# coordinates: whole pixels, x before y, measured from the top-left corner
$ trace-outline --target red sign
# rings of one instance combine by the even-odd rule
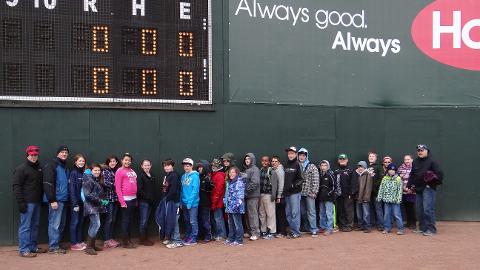
[[[425,54],[431,58],[441,63],[462,69],[480,71],[480,0],[437,0],[428,5],[417,15],[412,24],[411,33],[414,42],[419,49]]]

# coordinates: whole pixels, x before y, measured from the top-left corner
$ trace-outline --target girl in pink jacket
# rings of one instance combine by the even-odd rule
[[[125,153],[121,160],[122,166],[116,171],[115,176],[115,188],[121,208],[122,216],[122,226],[121,224],[122,232],[122,243],[121,243],[124,248],[135,248],[135,245],[131,242],[130,237],[130,224],[132,220],[134,210],[137,206],[137,176],[131,167],[132,162],[133,158],[129,153]]]

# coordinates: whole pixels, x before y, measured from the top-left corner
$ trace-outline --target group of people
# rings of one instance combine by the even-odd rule
[[[308,149],[292,146],[286,149],[287,158],[283,164],[280,156],[262,156],[260,169],[252,152],[243,156],[241,167],[237,165],[233,153],[225,153],[220,159],[194,161],[189,157],[182,160],[183,173],[179,175],[175,170],[175,161],[166,158],[162,163],[165,174],[160,184],[151,172],[152,162],[146,158],[140,162],[141,171],[139,175],[132,169],[133,157],[126,152],[120,159],[113,155],[106,158],[105,162],[88,165],[84,155],[78,154],[73,157],[73,169],[69,170],[66,165],[69,154],[68,146],[62,145],[57,150],[57,156],[43,166],[39,162],[39,146],[26,147],[26,161],[18,166],[14,172],[12,185],[20,213],[19,240],[19,253],[21,257],[34,257],[39,253],[65,254],[67,250],[59,247],[66,221],[68,207],[70,218],[70,250],[83,250],[90,255],[95,255],[104,248],[136,248],[130,237],[134,211],[139,211],[139,244],[149,246],[155,244],[147,238],[147,229],[150,218],[154,216],[162,243],[168,248],[196,245],[200,239],[204,242],[219,241],[231,246],[241,246],[245,237],[251,240],[281,238],[297,239],[305,232],[316,238],[320,234],[328,236],[337,230],[348,232],[356,230],[368,233],[375,227],[384,234],[391,233],[394,218],[398,235],[404,235],[406,226],[426,236],[434,235],[437,231],[435,224],[435,207],[436,189],[442,182],[443,174],[426,145],[418,145],[416,158],[406,154],[402,165],[397,167],[390,156],[385,156],[382,164],[377,163],[378,155],[374,152],[368,152],[368,161],[359,161],[352,169],[347,154],[339,153],[334,170],[326,159],[317,164],[309,161]],[[48,203],[48,250],[38,247],[37,242],[41,202]],[[121,214],[121,242],[114,240],[115,223],[119,210]],[[96,245],[97,233],[102,225],[104,234],[103,247]],[[87,242],[83,242],[83,222],[89,219]],[[184,239],[180,234],[180,213],[183,217]],[[157,186],[161,186],[160,202],[156,205]]]

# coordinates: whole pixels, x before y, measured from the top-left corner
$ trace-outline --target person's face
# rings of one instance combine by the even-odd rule
[[[324,163],[321,163],[320,166],[320,170],[324,172],[326,172],[328,169],[328,165]]]
[[[27,156],[27,158],[30,162],[35,163],[38,161],[39,156],[35,154],[31,154]]]
[[[75,166],[79,168],[83,168],[85,165],[85,159],[81,157],[80,158],[79,157],[75,163]]]
[[[187,173],[192,171],[193,167],[191,164],[183,164],[184,171],[187,172]]]
[[[145,171],[143,172],[149,173],[151,169],[151,167],[152,167],[150,162],[148,161],[144,161],[141,166],[141,168]]]
[[[348,162],[348,159],[338,159],[338,164],[341,166],[347,166]]]
[[[413,161],[414,160],[410,157],[412,156],[408,156],[408,155],[404,157],[404,163],[407,165],[411,165]]]
[[[365,168],[361,166],[357,166],[357,169],[359,173],[363,173],[365,170]]]
[[[64,150],[63,150],[59,152],[57,156],[58,158],[62,160],[66,160],[68,157],[68,151]]]
[[[388,165],[392,163],[392,159],[390,158],[384,158],[383,162],[383,166],[386,168]]]
[[[377,155],[373,154],[369,154],[368,156],[368,160],[370,164],[375,163],[377,160]]]
[[[117,160],[114,158],[113,158],[109,160],[108,166],[112,169],[114,169],[117,165]]]
[[[231,164],[230,160],[228,160],[224,159],[223,161],[222,159],[222,162],[224,166],[225,167],[229,167]]]
[[[296,157],[296,152],[292,151],[288,151],[287,156],[290,161],[294,160]]]
[[[203,172],[204,168],[201,166],[200,165],[197,169],[197,170],[200,174]]]
[[[245,156],[245,164],[246,166],[250,166],[251,164],[251,159],[248,155],[246,158]]]
[[[275,159],[272,159],[271,163],[273,168],[276,169],[277,169],[280,163],[278,159],[274,158]]]
[[[91,169],[92,175],[97,178],[99,177],[101,172],[101,168],[99,167],[95,167]]]
[[[230,180],[232,180],[236,178],[238,174],[237,174],[236,170],[229,170],[229,176]]]
[[[428,151],[425,149],[418,149],[417,152],[418,157],[423,158],[428,156]]]
[[[127,156],[126,156],[122,159],[121,163],[122,161],[122,166],[128,168],[130,167],[132,162],[131,163],[131,158]]]
[[[170,165],[164,165],[163,167],[165,172],[168,173],[173,171],[173,166],[169,164]]]
[[[270,166],[270,162],[268,157],[264,156],[265,157],[262,157],[261,161],[262,167],[266,167],[265,168]]]
[[[298,156],[299,161],[302,163],[306,160],[306,154],[302,153],[299,153]]]
[[[396,173],[396,171],[394,170],[388,170],[388,174],[391,176],[394,176]]]

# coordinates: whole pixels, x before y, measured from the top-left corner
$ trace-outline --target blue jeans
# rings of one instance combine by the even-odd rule
[[[224,216],[223,211],[222,209],[216,209],[215,211],[214,209],[213,215],[215,223],[215,235],[218,237],[226,238],[226,232]]]
[[[300,193],[296,193],[285,197],[286,205],[285,209],[287,221],[290,227],[293,234],[300,235],[300,218],[301,220],[300,207],[301,195]]]
[[[66,219],[66,209],[65,202],[57,202],[58,206],[57,210],[52,209],[50,203],[48,203],[49,210],[48,217],[48,229],[49,245],[49,249],[58,249],[60,240],[61,240],[63,231],[64,231]]]
[[[207,241],[211,240],[212,237],[210,219],[210,208],[208,207],[200,207],[199,221],[201,225],[203,234],[204,236],[204,240],[208,240]]]
[[[236,213],[229,213],[228,216],[228,227],[229,225],[228,239],[230,242],[234,242],[243,243],[243,235],[244,233],[242,221],[242,214]]]
[[[96,214],[90,214],[89,216],[90,222],[88,230],[88,236],[91,238],[95,238],[100,227],[100,218],[98,213]]]
[[[320,201],[320,227],[324,230],[330,232],[334,231],[333,230],[333,209],[334,205],[333,202],[327,201]]]
[[[193,207],[189,209],[188,210],[186,206],[183,206],[183,211],[185,223],[186,231],[186,237],[192,241],[195,242],[197,241],[198,233],[198,207]]]
[[[176,218],[174,230],[172,236],[171,235],[171,240],[177,242],[181,242],[179,226],[179,220],[180,216],[179,209],[180,203],[176,203],[177,207],[178,211],[177,209],[175,220]]]
[[[70,241],[72,245],[82,242],[82,235],[84,219],[84,206],[80,204],[79,208],[79,212],[75,212],[72,207],[71,211],[70,228]]]
[[[113,233],[117,216],[118,210],[119,207],[118,202],[110,202],[107,206],[107,213],[105,214],[104,227],[105,239],[103,240],[109,240],[113,239]]]
[[[371,202],[371,213],[373,213],[371,216],[371,224],[381,229],[383,229],[384,223],[384,218],[383,220],[384,215],[383,206],[383,202],[379,202],[376,200],[376,196],[372,196],[372,200],[374,200],[375,201]]]
[[[40,203],[27,203],[27,212],[20,214],[20,225],[18,230],[19,244],[19,252],[22,253],[33,251],[37,249],[38,230],[39,226],[40,216]]]
[[[147,230],[148,222],[151,211],[151,206],[148,202],[144,201],[139,201],[139,220],[140,218],[139,225],[139,230],[140,234],[145,234]]]
[[[168,203],[164,197],[160,202],[156,210],[156,222],[159,227],[160,238],[163,238],[167,240],[175,240],[179,240],[179,236],[175,239],[175,229],[178,234],[178,223],[179,207],[179,203],[172,200],[168,201]]]
[[[134,200],[126,201],[127,206],[126,208],[122,208],[122,225],[121,223],[123,237],[129,237],[130,230],[130,226],[132,219],[134,210],[135,210],[137,200],[135,198]]]
[[[370,203],[368,202],[357,202],[356,205],[356,210],[358,223],[360,228],[365,229],[369,229],[371,228],[370,209]]]
[[[404,229],[400,204],[390,203],[384,203],[384,212],[385,210],[384,219],[384,229],[388,231],[391,231],[392,227],[392,211],[393,213],[394,218],[395,218],[398,230],[403,231]]]
[[[316,218],[316,212],[315,199],[307,196],[302,196],[301,199],[301,212],[302,222],[304,225],[306,230],[308,230],[313,233],[318,232],[318,230]]]
[[[424,232],[429,231],[436,234],[437,230],[435,224],[436,220],[435,213],[436,191],[430,187],[426,187],[422,192],[417,192],[416,197],[416,208],[417,218],[419,222],[420,230]]]

